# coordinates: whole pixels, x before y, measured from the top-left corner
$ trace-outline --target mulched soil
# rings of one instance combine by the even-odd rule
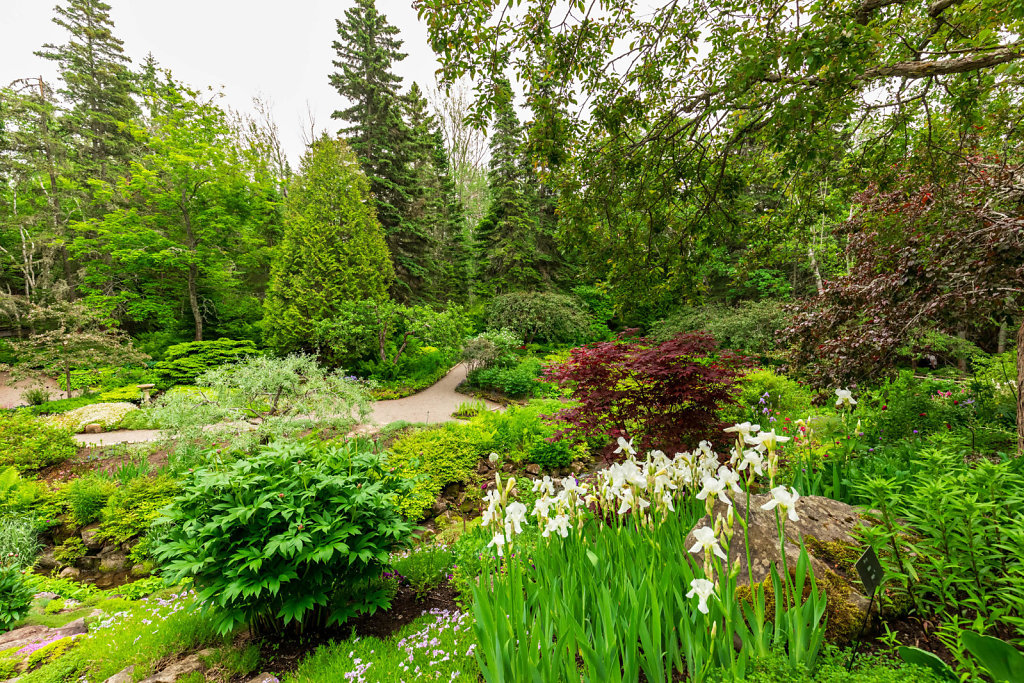
[[[390,609],[370,615],[364,615],[351,620],[345,624],[297,637],[270,638],[260,641],[262,670],[286,673],[295,671],[302,660],[311,654],[320,646],[334,641],[348,638],[354,630],[359,637],[369,637],[386,638],[427,611],[434,609],[457,610],[457,593],[451,585],[445,582],[424,596],[422,600],[417,600],[413,591],[407,586],[401,586],[392,601]]]
[[[137,459],[139,448],[148,448],[147,458],[150,468],[154,471],[167,464],[169,449],[165,448],[156,449],[152,444],[143,444],[127,445],[119,444],[109,446],[80,448],[75,456],[64,462],[43,469],[36,473],[36,479],[50,483],[64,482],[95,471],[116,472],[119,467]]]

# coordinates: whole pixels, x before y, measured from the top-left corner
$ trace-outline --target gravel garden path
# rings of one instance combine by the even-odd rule
[[[467,376],[467,367],[461,363],[455,367],[442,379],[430,387],[416,394],[400,399],[373,402],[371,413],[367,421],[357,429],[362,432],[369,431],[374,426],[380,426],[399,421],[423,423],[439,423],[454,420],[451,415],[463,403],[473,401],[469,397],[454,390]],[[82,446],[102,446],[118,444],[147,443],[162,439],[162,433],[158,430],[123,430],[96,434],[80,434],[73,437]],[[485,400],[488,410],[501,410],[502,405]]]

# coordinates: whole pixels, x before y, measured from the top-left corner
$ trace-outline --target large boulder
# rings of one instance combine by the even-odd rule
[[[215,651],[211,649],[205,649],[169,664],[158,673],[144,679],[139,683],[174,683],[180,679],[193,673],[205,671],[207,667],[204,660],[214,655]]]
[[[104,572],[118,572],[125,571],[129,568],[130,564],[126,556],[122,553],[114,551],[108,554],[101,555],[99,567],[99,571]]]
[[[740,567],[736,582],[741,586],[748,585],[751,577],[756,584],[770,581],[771,566],[775,564],[781,574],[783,546],[790,572],[794,571],[801,552],[801,540],[807,550],[816,581],[828,596],[828,634],[831,640],[847,643],[864,621],[869,602],[860,592],[861,588],[853,565],[862,550],[854,532],[860,527],[869,524],[855,507],[828,498],[817,496],[799,497],[795,508],[799,521],[785,520],[785,544],[780,543],[776,510],[783,516],[781,509],[764,510],[760,508],[770,499],[770,495],[750,495],[748,538],[750,552],[750,572],[747,566],[746,549],[741,521],[747,514],[747,499],[745,494],[730,495],[735,505],[733,535],[728,554],[731,565]],[[712,516],[705,516],[693,529],[714,525],[714,521],[720,514],[724,527],[729,505],[717,500]],[[696,541],[692,529],[686,540],[687,549],[692,548]],[[715,557],[716,571],[725,569],[725,561]]]
[[[100,550],[103,546],[103,542],[97,538],[99,531],[100,523],[93,523],[83,528],[80,535],[84,544],[88,550],[93,551]]]

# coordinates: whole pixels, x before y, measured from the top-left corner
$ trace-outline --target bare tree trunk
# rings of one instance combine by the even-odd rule
[[[190,307],[194,318],[195,328],[195,341],[203,341],[203,321],[198,302],[197,289],[197,283],[198,269],[194,264],[190,264],[188,272],[188,291]]]
[[[810,263],[815,279],[818,295],[822,295],[824,291],[823,281],[815,254],[813,248],[809,248],[808,253],[809,253]]]
[[[997,354],[1000,355],[1006,351],[1006,343],[1008,335],[1008,321],[1005,319],[1000,322],[997,340]]]
[[[961,355],[957,360],[958,365],[958,369],[961,373],[966,374],[967,370],[967,361],[965,357]],[[958,330],[958,338],[966,341],[967,337],[966,329],[962,328]]]
[[[1024,455],[1024,317],[1022,317],[1021,325],[1017,333],[1017,421],[1018,443],[1018,455]]]
[[[194,319],[195,331],[195,341],[203,341],[203,323],[202,314],[198,302],[197,288],[198,266],[192,261],[188,268],[187,284],[190,307]],[[199,242],[194,234],[189,207],[189,197],[184,187],[181,192],[180,207],[186,235],[187,246],[191,255],[195,258]]]

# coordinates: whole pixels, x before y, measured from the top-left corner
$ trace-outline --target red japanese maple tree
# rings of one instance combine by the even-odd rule
[[[723,424],[718,412],[733,401],[741,369],[749,365],[747,359],[732,352],[718,350],[716,341],[710,334],[701,332],[681,334],[670,340],[660,343],[641,337],[630,337],[630,330],[616,340],[573,349],[568,360],[547,369],[548,380],[571,388],[578,405],[561,410],[551,418],[569,424],[554,436],[579,441],[602,436],[608,440],[607,452],[611,452],[618,437],[634,438],[635,449],[659,449],[671,454],[678,450],[695,448],[702,439],[721,440]]]

